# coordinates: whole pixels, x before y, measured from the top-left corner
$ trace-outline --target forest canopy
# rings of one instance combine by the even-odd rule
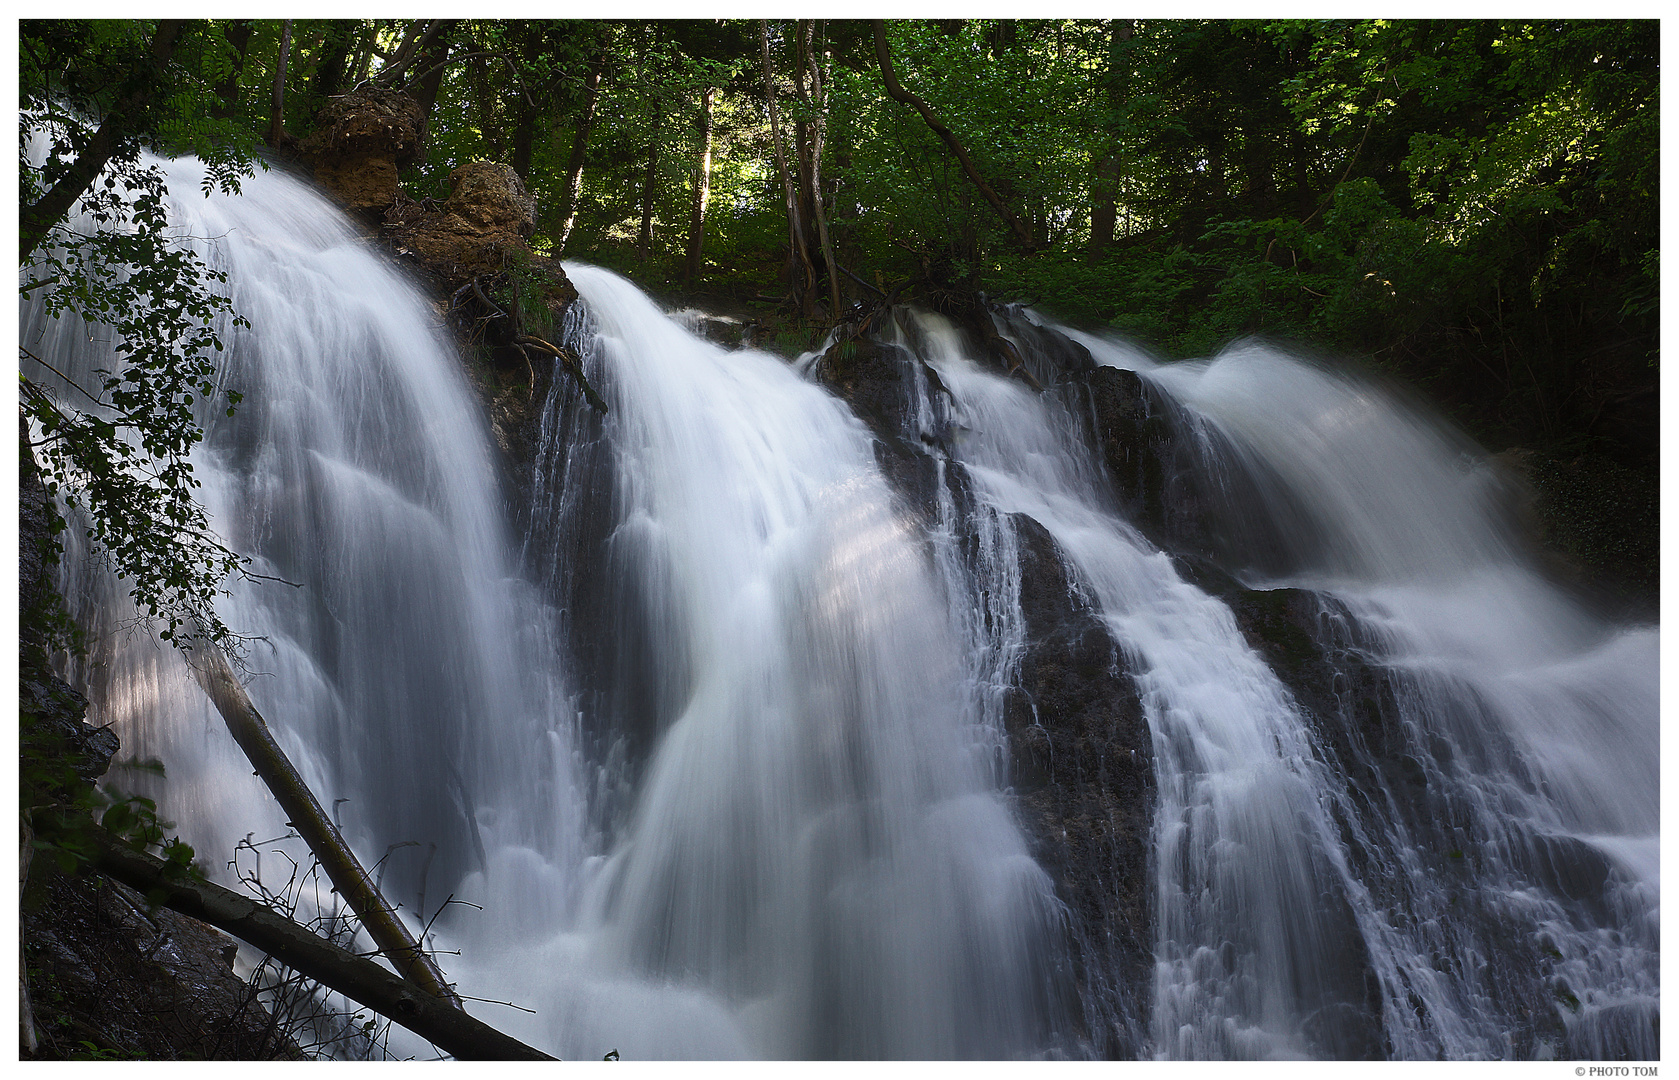
[[[539,202],[534,249],[620,269],[656,292],[742,303],[780,303],[791,318],[815,325],[875,293],[936,305],[952,291],[1033,303],[1065,319],[1129,336],[1171,357],[1205,355],[1242,335],[1265,334],[1357,357],[1424,387],[1489,445],[1587,443],[1629,459],[1654,455],[1658,326],[1658,25],[1655,21],[1135,20],[561,20],[212,20],[172,60],[177,90],[152,128],[160,143],[206,148],[259,137],[281,154],[308,133],[322,104],[368,80],[413,94],[425,115],[425,155],[402,176],[413,199],[444,199],[453,168],[479,158],[513,166]],[[95,102],[120,76],[97,53],[63,56],[62,24],[37,22],[22,27],[23,70]]]

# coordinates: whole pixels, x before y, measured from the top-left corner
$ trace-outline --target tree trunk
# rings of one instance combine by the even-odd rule
[[[440,61],[439,54],[446,54],[448,48],[447,37],[459,20],[437,19],[424,24],[424,30],[417,37],[411,32],[404,45],[379,74],[375,82],[383,86],[396,87],[409,72],[427,72]]]
[[[810,258],[799,210],[799,201],[794,182],[785,159],[771,65],[767,20],[760,20],[760,35],[762,51],[762,73],[771,124],[772,144],[777,169],[782,182],[789,223],[789,279],[799,297],[801,313],[808,317],[812,315],[815,288],[814,271]]]
[[[653,226],[654,204],[657,188],[657,169],[661,148],[659,139],[662,116],[662,111],[655,116],[653,132],[647,151],[647,160],[641,194],[641,221],[638,236],[638,252],[640,260],[645,263],[651,257],[653,240]]]
[[[352,25],[334,22],[325,34],[323,47],[308,89],[308,95],[312,102],[319,103],[338,93],[343,80],[355,31]]]
[[[99,835],[100,848],[94,865],[99,872],[160,901],[169,908],[222,929],[270,955],[303,975],[380,1013],[431,1042],[445,1052],[461,1060],[553,1060],[549,1056],[501,1032],[440,999],[430,996],[371,960],[344,950],[251,898],[207,882],[173,880],[160,860],[136,851],[109,834]]]
[[[371,20],[363,29],[364,36],[353,69],[352,86],[358,86],[368,78],[374,53],[378,31],[378,20]]]
[[[271,121],[267,141],[269,146],[278,147],[286,137],[284,126],[284,110],[287,62],[291,44],[291,37],[293,21],[288,19],[283,21],[281,38],[271,99]]]
[[[381,53],[386,61],[375,79],[380,85],[388,85],[393,72],[407,66],[419,41],[429,24],[423,20],[415,20],[410,23],[402,40],[395,51],[387,56]]]
[[[429,117],[439,93],[449,55],[454,43],[450,33],[459,20],[439,20],[440,30],[421,45],[411,71],[416,72],[418,77],[411,81],[410,92],[421,108],[417,154],[424,156],[429,130]]]
[[[703,262],[704,225],[709,195],[713,125],[713,88],[707,87],[702,92],[698,124],[700,131],[700,144],[695,175],[689,234],[683,279],[684,287],[700,276]]]
[[[1091,261],[1099,260],[1113,240],[1117,221],[1118,192],[1123,173],[1123,163],[1117,128],[1128,94],[1128,60],[1126,46],[1134,34],[1134,19],[1110,21],[1105,91],[1108,119],[1103,126],[1107,133],[1103,150],[1096,162],[1092,187],[1091,228],[1088,251]]]
[[[994,189],[983,177],[965,148],[925,101],[901,87],[895,74],[882,20],[873,20],[877,57],[886,90],[892,98],[915,109],[958,159],[966,175],[993,209],[1005,222],[1022,250],[1030,252],[1036,250],[1038,246],[1029,228],[1014,215]]]
[[[85,147],[58,182],[35,203],[21,212],[19,233],[20,261],[25,261],[51,228],[61,220],[97,177],[124,139],[129,136],[130,115],[144,109],[152,96],[149,82],[122,99],[106,116]],[[160,20],[151,42],[149,61],[160,76],[173,51],[183,25],[182,20]]]
[[[801,26],[799,51],[802,64],[807,67],[810,78],[808,96],[804,90],[803,78],[799,81],[801,96],[811,115],[811,140],[809,168],[810,194],[820,247],[829,284],[830,311],[835,320],[840,316],[842,303],[839,276],[830,238],[822,191],[821,166],[826,129],[826,95],[820,61],[814,47],[814,20],[803,20]]]
[[[533,189],[530,167],[532,156],[536,122],[534,111],[522,105],[517,109],[517,117],[513,131],[510,163],[513,169],[525,183],[528,189]]]
[[[201,639],[193,667],[194,673],[222,716],[234,738],[287,815],[287,819],[318,858],[336,890],[354,910],[380,950],[403,975],[419,988],[459,1008],[460,1002],[429,955],[425,953],[381,897],[375,885],[269,731],[265,721],[251,703],[219,649]]]
[[[563,253],[575,223],[583,169],[588,141],[597,103],[601,71],[605,61],[604,55],[598,54],[590,63],[585,83],[585,98],[582,112],[578,119],[567,171],[561,228],[555,244],[555,257]]]
[[[239,79],[245,63],[248,45],[253,28],[251,20],[235,20],[227,24],[224,37],[234,52],[234,59],[226,78],[217,86],[218,103],[211,114],[219,119],[230,119],[239,113]]]

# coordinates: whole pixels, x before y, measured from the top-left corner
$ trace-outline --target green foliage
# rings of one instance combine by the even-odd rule
[[[250,135],[210,116],[205,79],[191,77],[194,64],[213,75],[226,60],[227,42],[214,28],[198,24],[177,49],[181,62],[148,111],[125,118],[116,149],[93,184],[79,195],[80,225],[58,221],[30,257],[21,288],[55,321],[70,320],[113,343],[113,366],[95,371],[93,385],[80,385],[27,342],[20,343],[22,409],[34,425],[33,446],[49,490],[71,508],[93,549],[126,583],[142,617],[159,622],[161,638],[180,642],[183,628],[229,646],[236,641],[213,607],[223,581],[247,563],[210,531],[189,456],[203,435],[197,417],[213,399],[230,414],[240,398],[217,387],[214,360],[225,333],[248,325],[218,288],[226,276],[206,266],[187,240],[170,233],[163,174],[140,157],[144,145],[201,153],[207,164],[204,188],[232,193],[251,170]],[[94,139],[93,111],[132,94],[149,66],[142,59],[150,33],[130,22],[25,23],[21,37],[22,98],[20,183],[26,203],[70,175]]]
[[[153,799],[123,792],[111,786],[96,786],[90,774],[94,768],[71,743],[62,726],[27,708],[20,715],[19,813],[29,828],[35,856],[61,873],[76,875],[85,871],[97,860],[101,830],[140,851],[151,851],[164,861],[167,880],[197,879],[193,848],[168,833],[175,823],[159,818]],[[153,760],[128,763],[130,768],[162,777],[162,764]]]

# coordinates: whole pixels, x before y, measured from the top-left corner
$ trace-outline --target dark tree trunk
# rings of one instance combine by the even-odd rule
[[[532,157],[535,128],[535,119],[534,110],[521,106],[517,111],[517,118],[512,136],[511,163],[513,169],[529,187],[531,183],[530,166]]]
[[[1135,21],[1127,19],[1111,21],[1105,87],[1109,117],[1105,126],[1109,132],[1105,148],[1096,162],[1092,193],[1091,229],[1089,243],[1089,255],[1092,260],[1099,260],[1113,240],[1117,221],[1117,201],[1123,166],[1119,143],[1114,131],[1127,98],[1128,85],[1124,45],[1132,38]]]
[[[271,99],[271,110],[270,125],[267,142],[270,147],[278,147],[287,138],[284,126],[284,109],[286,85],[286,72],[291,42],[293,20],[284,20]]]
[[[877,56],[886,90],[892,98],[915,109],[957,158],[967,176],[988,203],[1009,228],[1019,246],[1027,252],[1036,250],[1038,246],[1030,230],[1009,208],[989,182],[982,176],[967,150],[924,100],[904,89],[899,82],[894,71],[882,19],[873,22]]]
[[[555,239],[556,256],[563,252],[569,239],[575,223],[583,169],[590,132],[597,103],[601,71],[605,61],[604,55],[598,54],[590,64],[586,79],[583,109],[578,119],[568,166],[560,233]]]
[[[152,97],[152,84],[148,82],[127,96],[109,112],[85,147],[58,182],[33,204],[21,211],[19,235],[20,257],[24,262],[51,228],[64,217],[96,178],[122,143],[129,137],[134,116],[144,110]],[[160,76],[173,52],[183,24],[181,20],[161,20],[155,32],[150,47],[149,61]]]
[[[829,286],[830,312],[835,319],[839,318],[842,302],[840,281],[832,246],[824,204],[821,165],[826,129],[826,93],[821,65],[814,46],[815,20],[801,20],[798,39],[801,76],[797,83],[802,101],[811,117],[808,171],[810,203],[815,222],[818,243],[823,259]],[[809,89],[807,93],[803,76],[807,70],[809,75]]]
[[[459,20],[438,20],[443,25],[421,45],[417,58],[412,68],[415,76],[409,91],[420,107],[419,142],[419,153],[423,155],[428,134],[429,118],[440,90],[453,41],[450,32]]]
[[[771,64],[767,20],[760,20],[760,35],[762,55],[762,75],[771,123],[772,145],[778,172],[782,181],[790,234],[788,276],[799,299],[801,313],[807,317],[814,315],[815,275],[805,238],[805,232],[800,212],[800,201],[793,176],[786,163]]]
[[[309,95],[315,102],[320,102],[340,92],[356,30],[354,24],[334,23],[325,34],[323,47],[309,89]]]
[[[638,238],[638,254],[642,262],[648,261],[652,254],[654,204],[657,191],[657,169],[661,150],[659,136],[662,116],[662,112],[656,116],[653,133],[648,147],[641,196],[641,220]]]
[[[363,28],[363,36],[353,69],[352,86],[359,85],[368,78],[376,48],[376,41],[378,30],[378,20],[372,20]]]
[[[160,901],[166,907],[215,926],[281,961],[293,970],[364,1005],[427,1039],[446,1053],[463,1060],[544,1060],[549,1056],[497,1030],[439,998],[433,997],[366,957],[344,950],[263,904],[241,894],[204,881],[182,880],[166,872],[164,862],[134,850],[108,834],[96,837],[99,848],[95,864],[99,872]]]
[[[713,88],[708,87],[702,93],[698,123],[700,134],[699,150],[696,165],[688,241],[683,282],[686,287],[700,275],[703,263],[704,225],[709,195],[713,125]]]
[[[225,79],[217,86],[218,103],[213,110],[213,115],[220,119],[229,119],[238,115],[240,106],[239,95],[239,81],[246,59],[249,41],[253,28],[251,20],[234,20],[225,28],[225,38],[234,51],[233,64]]]

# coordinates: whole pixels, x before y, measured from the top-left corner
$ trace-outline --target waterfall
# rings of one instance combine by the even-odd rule
[[[1280,581],[1319,590],[1341,609],[1325,626],[1338,643],[1386,672],[1391,724],[1412,775],[1384,806],[1348,813],[1352,845],[1380,917],[1365,920],[1367,941],[1382,973],[1385,1026],[1398,1056],[1497,1057],[1537,1054],[1656,1056],[1659,886],[1659,648],[1655,628],[1606,625],[1550,586],[1527,560],[1499,511],[1496,480],[1480,456],[1401,401],[1262,347],[1245,345],[1209,362],[1154,367],[1085,338],[1101,362],[1132,366],[1187,410],[1197,454],[1226,475],[1269,476],[1291,493],[1287,502],[1231,500],[1217,511],[1233,516],[1292,512],[1288,520],[1263,523],[1286,542]],[[1511,1044],[1511,1018],[1536,999],[1562,1020],[1560,1038],[1537,1033],[1531,1046]],[[1348,743],[1349,752],[1371,758],[1371,747]]]
[[[206,401],[198,406],[206,437],[192,458],[214,529],[271,580],[235,582],[219,609],[228,625],[250,637],[248,691],[279,741],[413,927],[432,919],[460,877],[525,850],[557,865],[576,865],[582,858],[573,708],[549,638],[544,604],[514,572],[517,555],[497,491],[487,425],[430,305],[353,231],[341,213],[305,183],[275,171],[256,175],[240,197],[198,196],[202,165],[158,160],[173,193],[171,227],[214,269],[226,271],[235,308],[251,322],[248,330],[223,325],[218,381],[245,396],[235,416]],[[93,724],[114,724],[127,758],[157,758],[167,767],[165,782],[118,766],[109,781],[154,796],[206,867],[224,880],[241,838],[259,842],[265,883],[283,890],[292,860],[308,866],[301,842],[260,843],[289,833],[277,804],[256,779],[177,652],[130,626],[134,613],[121,585],[85,559],[71,528],[64,566],[66,596],[94,640],[87,659],[68,674],[88,687]],[[111,358],[108,334],[56,324],[24,299],[20,339],[56,368],[86,385]],[[330,903],[325,886],[294,897],[304,918]],[[562,891],[539,898],[558,916],[569,901]],[[244,852],[240,868],[255,870],[256,853]]]
[[[919,316],[900,338],[937,371],[945,396],[926,395],[907,422],[960,429],[950,453],[994,511],[1027,515],[1046,527],[1089,589],[1135,674],[1151,729],[1157,785],[1152,1053],[1167,1057],[1653,1057],[1657,1052],[1657,631],[1605,625],[1546,583],[1526,561],[1498,506],[1495,478],[1472,450],[1388,394],[1255,345],[1209,362],[1161,365],[1126,347],[1066,330],[1100,364],[1136,370],[1158,391],[1221,536],[1238,540],[1223,556],[1273,571],[1249,576],[1252,588],[1312,590],[1317,646],[1342,663],[1332,715],[1313,715],[1252,649],[1227,603],[1185,580],[1175,562],[1125,519],[1093,448],[1082,398],[1066,386],[1042,395],[967,358],[959,335],[938,317]],[[1043,383],[1067,374],[1033,344],[1035,320],[1013,325],[1015,346]],[[1368,725],[1377,707],[1385,747]]]
[[[204,402],[195,468],[214,527],[268,579],[235,582],[219,610],[250,642],[248,690],[303,775],[484,1020],[563,1058],[1051,1057],[1342,1058],[1655,1057],[1659,999],[1658,630],[1605,623],[1544,579],[1511,529],[1499,480],[1479,451],[1388,391],[1255,344],[1177,365],[1017,312],[991,316],[1032,380],[1007,375],[949,320],[899,308],[866,345],[893,374],[854,412],[814,354],[797,363],[701,340],[615,274],[567,263],[580,297],[562,332],[610,408],[597,414],[559,372],[543,408],[524,536],[511,529],[486,422],[432,307],[305,184],[274,171],[251,179],[243,196],[173,199],[176,231],[219,271],[250,328],[225,327],[218,380],[245,397],[232,418]],[[163,760],[166,779],[119,767],[110,782],[150,794],[222,881],[240,840],[284,837],[286,825],[175,651],[136,631],[123,587],[86,559],[71,529],[62,584],[95,645],[69,672],[132,757]],[[1041,725],[1029,683],[1087,678],[1138,726],[1103,743],[1090,777],[1137,776],[1122,813],[1044,786],[1022,763],[1084,754]],[[1151,436],[1126,447],[1180,506],[1132,498],[1103,449],[1101,389],[1123,368]],[[20,338],[56,369],[85,380],[111,356],[97,329],[56,324],[24,297]],[[1078,622],[1081,670],[1041,675],[1044,583]],[[283,839],[258,844],[273,888],[307,852]],[[202,166],[161,161],[172,191],[195,192]],[[1130,843],[1135,869],[1084,873]],[[1046,832],[1082,814],[1080,838]],[[1281,654],[1254,627],[1286,635]]]
[[[996,1057],[1035,1052],[1046,1033],[1036,974],[1056,911],[1052,893],[990,785],[986,754],[995,735],[962,706],[962,658],[928,561],[877,469],[866,430],[840,403],[768,353],[727,352],[688,333],[624,280],[589,266],[567,265],[588,314],[574,334],[611,408],[604,419],[574,411],[572,429],[556,424],[542,460],[584,454],[611,497],[591,510],[582,499],[554,506],[549,533],[574,541],[542,549],[547,560],[575,559],[594,547],[594,580],[568,579],[567,605],[611,614],[576,627],[582,683],[636,746],[599,757],[637,777],[605,858],[592,870],[583,929],[599,968],[708,990],[728,1003],[741,1052],[780,1057]],[[579,475],[568,460],[552,460],[556,475]]]

